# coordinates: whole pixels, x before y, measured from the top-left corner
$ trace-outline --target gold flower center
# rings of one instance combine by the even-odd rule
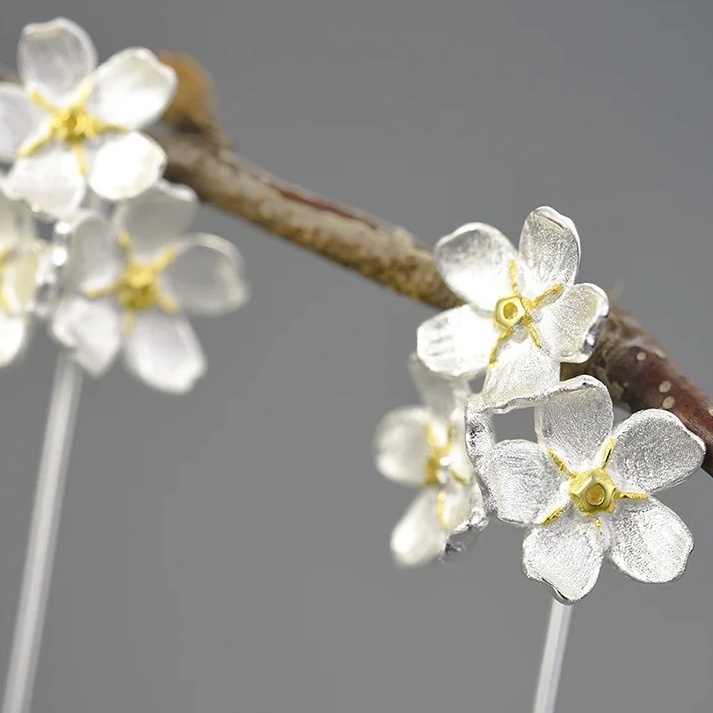
[[[601,528],[602,522],[598,515],[615,512],[617,501],[624,499],[633,500],[644,500],[649,497],[646,493],[623,491],[619,490],[607,469],[617,441],[613,438],[607,446],[604,453],[601,465],[597,468],[579,473],[571,471],[561,457],[552,450],[548,453],[559,469],[569,480],[568,490],[570,498],[581,513],[588,517],[597,517],[597,526]],[[543,521],[542,525],[548,525],[556,521],[564,511],[564,506],[554,511]]]
[[[453,466],[451,455],[456,436],[454,427],[450,423],[445,443],[440,440],[433,424],[427,424],[426,429],[426,437],[429,447],[429,455],[426,466],[426,475],[423,486],[424,488],[433,487],[438,489],[437,502],[437,515],[439,523],[442,529],[449,532],[454,529],[453,523],[449,522],[448,513],[448,495],[446,488],[450,480],[465,486],[469,482],[468,478],[459,473]]]
[[[173,300],[164,294],[160,280],[161,273],[173,263],[177,256],[176,249],[168,248],[150,263],[139,262],[134,258],[130,238],[127,234],[123,234],[118,238],[126,256],[126,266],[121,276],[108,286],[85,291],[85,296],[89,299],[100,299],[113,295],[121,306],[125,309],[124,330],[128,335],[133,329],[137,312],[154,308],[158,308],[168,313],[176,313],[180,306]]]
[[[513,336],[518,325],[524,326],[528,331],[530,337],[537,348],[542,348],[542,342],[533,320],[533,314],[545,300],[552,296],[558,295],[563,292],[563,285],[558,283],[532,300],[522,295],[518,284],[516,260],[511,260],[509,266],[509,276],[513,294],[498,300],[493,317],[494,322],[501,330],[496,342],[491,352],[489,362],[491,367],[496,364],[499,350],[502,344]]]
[[[603,504],[607,496],[606,491],[601,483],[596,482],[588,487],[585,493],[585,501],[591,506],[599,506]]]
[[[108,132],[125,132],[125,127],[105,122],[89,112],[86,107],[87,103],[92,91],[92,86],[87,84],[77,102],[73,106],[62,108],[57,107],[35,90],[31,95],[31,99],[49,114],[50,121],[47,133],[29,144],[21,147],[18,153],[18,158],[24,158],[34,155],[52,143],[56,142],[64,143],[70,147],[78,161],[80,171],[85,177],[88,172],[86,153],[84,145],[86,141],[94,139]]]

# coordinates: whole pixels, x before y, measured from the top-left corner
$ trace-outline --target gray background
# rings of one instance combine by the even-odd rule
[[[191,396],[174,398],[150,392],[117,369],[102,381],[88,383],[81,405],[34,713],[331,713],[530,710],[550,599],[545,590],[520,574],[521,531],[493,523],[463,564],[402,573],[389,562],[388,534],[413,494],[378,477],[369,455],[373,428],[382,414],[415,398],[404,365],[427,310],[215,212],[203,210],[200,228],[233,238],[246,257],[255,298],[243,312],[197,326],[210,359],[210,373]],[[85,24],[104,56],[132,44],[191,52],[208,67],[219,90],[224,123],[248,156],[290,179],[406,225],[427,242],[471,219],[492,222],[515,239],[527,212],[548,203],[575,219],[584,243],[583,277],[610,289],[623,285],[622,303],[633,310],[696,381],[712,393],[710,301],[713,90],[712,3],[680,0],[545,2],[275,0],[3,0],[0,10],[0,60],[12,66],[19,29],[26,23],[64,14]],[[712,639],[713,482],[703,473],[663,498],[685,518],[698,542],[686,577],[671,586],[645,588],[605,567],[595,593],[576,609],[561,689],[559,711],[709,711]],[[0,376],[0,541],[0,667],[7,657],[55,349],[41,336],[24,363]]]

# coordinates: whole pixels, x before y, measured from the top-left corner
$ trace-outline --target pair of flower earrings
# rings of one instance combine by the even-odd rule
[[[705,444],[666,409],[652,409],[638,412],[615,426],[612,400],[605,386],[590,375],[559,382],[561,362],[584,362],[592,351],[609,309],[606,294],[595,285],[574,283],[580,260],[580,241],[573,222],[547,207],[535,210],[525,221],[518,252],[501,232],[485,224],[469,224],[437,242],[435,250],[436,265],[449,288],[467,303],[430,319],[418,329],[417,350],[408,365],[424,405],[399,409],[387,415],[376,430],[375,455],[377,468],[390,480],[422,489],[393,532],[391,546],[397,564],[414,567],[464,551],[487,524],[487,514],[527,529],[523,545],[523,570],[528,577],[546,584],[563,604],[577,602],[594,588],[605,557],[628,576],[646,583],[668,582],[683,574],[694,543],[690,532],[678,516],[652,495],[682,482],[701,466]],[[493,415],[521,408],[533,408],[537,443],[524,440],[495,441]],[[481,394],[471,395],[468,381],[485,373]]]
[[[467,304],[436,316],[421,326],[410,371],[426,405],[394,411],[381,422],[376,439],[376,464],[387,478],[423,489],[394,532],[391,545],[397,562],[410,567],[465,550],[487,523],[487,513],[528,528],[523,559],[525,574],[548,584],[562,601],[574,602],[592,590],[605,556],[628,575],[645,582],[666,582],[682,574],[694,542],[683,522],[651,494],[683,481],[701,465],[704,449],[702,442],[666,410],[641,411],[613,429],[613,405],[604,385],[587,376],[559,383],[560,363],[586,361],[609,310],[606,295],[594,285],[573,284],[581,254],[575,225],[552,209],[542,208],[528,216],[518,252],[500,232],[484,224],[469,224],[437,243],[435,260],[446,283]],[[126,367],[144,382],[162,391],[186,392],[205,371],[205,358],[186,315],[223,313],[240,307],[248,298],[240,255],[230,242],[212,235],[185,234],[198,204],[193,191],[161,180],[167,158],[158,143],[140,131],[161,117],[176,91],[176,74],[146,49],[125,49],[97,67],[96,51],[88,35],[72,21],[59,19],[25,27],[17,55],[21,84],[0,83],[0,160],[12,166],[0,181],[0,366],[16,361],[27,345],[36,317],[48,320],[51,333],[93,376],[105,373],[122,351]],[[538,443],[494,440],[493,414],[533,406]],[[52,242],[39,238],[38,222],[55,222]],[[485,373],[483,392],[470,396],[468,382]]]
[[[241,256],[230,242],[210,234],[186,234],[198,207],[197,197],[188,187],[168,184],[162,178],[167,158],[158,143],[140,131],[160,118],[174,97],[177,81],[174,71],[145,48],[123,50],[98,67],[96,49],[85,31],[73,22],[62,18],[46,23],[28,25],[23,31],[18,50],[19,83],[0,83],[0,160],[11,167],[0,179],[0,367],[15,361],[27,345],[35,319],[47,319],[51,333],[92,376],[104,374],[122,351],[126,368],[149,386],[176,394],[189,390],[206,369],[206,359],[186,315],[221,314],[240,307],[248,298]],[[39,226],[42,222],[55,223],[51,242],[41,239]]]

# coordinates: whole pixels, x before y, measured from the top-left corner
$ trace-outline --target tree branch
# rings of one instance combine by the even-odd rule
[[[203,69],[190,58],[179,55],[163,55],[162,59],[178,71],[179,89],[176,99],[163,119],[172,131],[157,136],[168,156],[167,179],[191,186],[203,201],[251,222],[271,233],[333,261],[400,294],[440,309],[448,309],[461,303],[445,285],[436,269],[430,250],[417,242],[409,232],[361,212],[334,203],[280,180],[245,160],[233,150],[218,121],[210,78]],[[584,365],[563,364],[563,379],[586,372],[600,379],[608,388],[615,402],[631,412],[647,408],[663,408],[671,411],[704,440],[706,447],[705,470],[713,476],[713,402],[676,367],[653,337],[645,331],[631,315],[614,305],[594,353]]]

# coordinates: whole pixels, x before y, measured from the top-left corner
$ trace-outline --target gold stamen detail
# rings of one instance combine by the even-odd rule
[[[613,455],[614,450],[617,443],[617,439],[612,437],[607,444],[604,451],[602,463],[601,468],[605,468],[608,466],[611,459]]]
[[[555,463],[559,470],[563,473],[569,478],[573,478],[576,477],[576,473],[572,472],[568,467],[564,461],[553,449],[549,449],[548,453],[551,458]]]
[[[564,290],[564,286],[559,283],[549,288],[535,299],[531,300],[521,295],[517,274],[517,263],[513,259],[509,263],[509,278],[513,294],[498,301],[493,318],[495,323],[501,330],[489,358],[489,367],[494,366],[497,362],[499,349],[505,341],[513,336],[515,325],[520,324],[526,327],[530,337],[537,348],[542,349],[542,340],[534,324],[532,313],[549,297],[561,294]]]
[[[552,524],[560,518],[564,511],[565,506],[561,506],[548,515],[541,523],[544,527]]]
[[[598,530],[602,527],[601,520],[598,516],[603,513],[614,513],[617,500],[636,500],[640,501],[648,499],[648,494],[641,492],[622,491],[617,488],[613,479],[606,469],[612,457],[617,440],[612,438],[607,444],[603,452],[602,463],[599,467],[588,471],[578,472],[573,472],[559,455],[554,450],[549,449],[548,453],[558,468],[570,481],[568,490],[570,498],[581,512],[588,517],[597,517],[596,522]],[[555,511],[543,521],[543,525],[549,524],[555,520],[561,515],[561,511]]]
[[[159,275],[174,262],[178,255],[176,248],[169,248],[148,264],[140,263],[134,259],[130,237],[126,234],[121,234],[117,240],[125,253],[126,263],[123,274],[112,283],[104,287],[86,290],[84,294],[90,300],[105,298],[114,295],[119,304],[126,309],[122,328],[126,337],[133,332],[137,313],[156,307],[170,314],[178,312],[180,308],[179,304],[162,292]]]
[[[21,147],[17,153],[18,158],[27,158],[41,151],[54,142],[63,143],[70,147],[77,160],[80,172],[85,178],[88,174],[88,164],[84,143],[110,132],[121,133],[126,131],[125,127],[103,121],[87,110],[87,104],[93,89],[92,84],[86,84],[78,100],[71,106],[62,108],[56,106],[36,91],[31,94],[31,100],[50,115],[50,121],[47,133],[25,146]]]
[[[449,524],[446,518],[447,495],[444,490],[440,490],[437,495],[437,515],[439,523],[442,529],[446,531],[450,529]]]

